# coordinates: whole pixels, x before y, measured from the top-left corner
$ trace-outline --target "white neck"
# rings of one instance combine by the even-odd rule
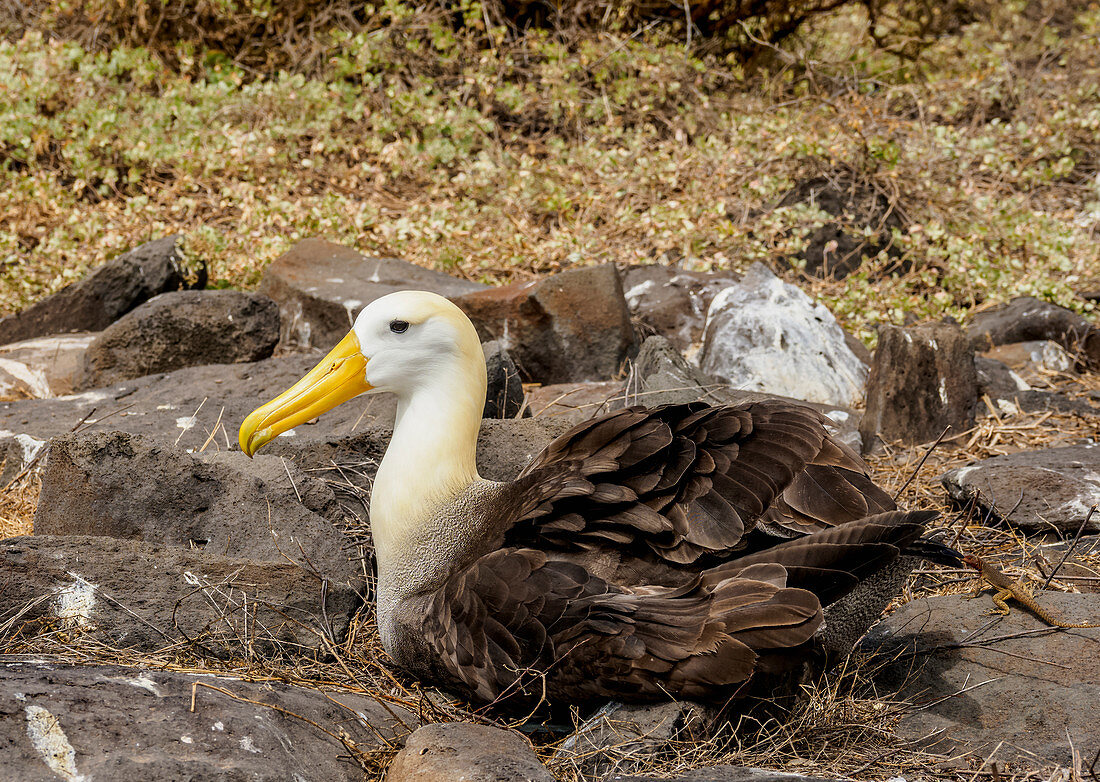
[[[417,532],[423,530],[435,512],[479,478],[476,465],[476,445],[486,396],[486,375],[483,355],[479,344],[475,354],[436,373],[407,395],[400,395],[393,435],[375,478],[371,500],[371,525],[380,576],[390,569],[402,552],[407,551]]]

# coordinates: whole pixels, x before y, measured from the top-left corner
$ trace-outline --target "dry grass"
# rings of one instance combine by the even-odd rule
[[[32,474],[19,479],[0,489],[0,540],[11,537],[33,534],[33,523],[40,487],[40,478]]]

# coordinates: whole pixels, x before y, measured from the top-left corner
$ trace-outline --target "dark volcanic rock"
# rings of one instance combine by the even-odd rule
[[[1057,532],[1074,535],[1094,504],[1100,504],[1100,445],[1082,445],[1022,452],[992,458],[949,471],[940,478],[942,483],[955,502],[962,504],[976,503],[983,512],[996,519],[1005,519],[1014,526],[1033,532]],[[1100,512],[1093,516],[1087,531],[1100,532]]]
[[[287,346],[311,346],[328,350],[346,335],[355,317],[365,305],[386,294],[401,290],[428,290],[450,298],[486,288],[481,284],[456,278],[396,259],[368,257],[341,245],[314,238],[301,241],[266,267],[259,290],[279,303],[282,314],[282,345]]]
[[[975,367],[979,396],[987,395],[994,401],[1001,399],[1011,400],[1017,394],[1031,390],[1031,386],[1007,365],[1002,361],[977,354],[975,358]]]
[[[735,388],[782,395],[812,402],[849,407],[861,396],[868,368],[848,346],[845,334],[830,312],[822,305],[814,302],[801,290],[780,280],[764,265],[755,263],[740,282],[720,292],[710,304],[700,367]]]
[[[252,462],[240,452],[195,456],[152,439],[120,432],[87,432],[54,439],[44,470],[34,532],[51,535],[100,535],[158,543],[240,559],[297,563],[334,582],[355,583],[361,568],[350,560],[344,535],[333,525],[343,521],[342,513],[329,486],[273,456],[259,456]]]
[[[907,328],[884,325],[879,332],[879,341],[866,389],[866,410],[859,428],[866,448],[876,436],[908,443],[919,443],[933,441],[950,425],[953,434],[961,434],[973,425],[978,386],[972,346],[955,323],[940,323]]]
[[[634,336],[618,273],[613,265],[572,269],[531,283],[520,283],[461,296],[453,301],[470,317],[483,340],[500,340],[514,360],[526,381],[549,384],[590,380],[605,380],[618,374],[634,346]]]
[[[279,337],[279,310],[275,302],[265,296],[245,292],[222,290],[218,291],[180,291],[162,294],[143,304],[108,327],[91,344],[86,352],[82,388],[107,386],[130,379],[192,366],[253,362],[271,356]]]
[[[177,644],[196,644],[197,651],[217,656],[240,657],[256,653],[296,654],[325,648],[322,638],[338,643],[347,629],[352,613],[362,604],[358,594],[345,583],[326,583],[317,574],[287,562],[259,562],[225,557],[207,552],[110,537],[33,535],[0,541],[0,622],[18,615],[21,623],[35,623],[44,633],[60,629],[77,636],[87,634],[97,642],[112,647],[157,651]],[[23,635],[32,635],[34,624],[23,626]]]
[[[46,335],[75,331],[98,331],[104,329],[122,315],[157,294],[178,289],[184,286],[178,235],[174,235],[144,244],[96,268],[81,280],[34,304],[15,315],[0,319],[0,345]],[[203,271],[197,288],[205,285],[205,271]]]
[[[1015,372],[999,360],[980,355],[975,357],[979,397],[987,396],[997,407],[999,414],[1015,415],[1021,412],[1044,412],[1049,411],[1082,415],[1100,415],[1100,409],[1079,398],[1075,398],[1059,393],[1033,389]],[[983,406],[979,404],[978,413],[984,412]]]
[[[508,353],[497,340],[483,343],[488,381],[485,407],[483,413],[483,418],[513,418],[522,410],[524,399],[524,392],[518,369]]]
[[[744,392],[730,387],[688,363],[678,349],[666,338],[656,335],[645,340],[634,362],[635,391],[637,395],[630,401],[652,406],[664,404],[703,401],[713,405],[734,403],[746,398],[745,394],[763,395],[758,392]]]
[[[360,766],[348,757],[348,747],[336,737],[344,734],[351,746],[364,753],[383,748],[383,741],[398,744],[417,723],[416,717],[400,707],[355,694],[317,691],[285,684],[247,682],[235,678],[113,666],[69,667],[36,660],[8,658],[0,667],[0,750],[6,779],[33,782],[96,780],[115,782],[148,782],[152,780],[186,780],[193,782],[279,782],[314,780],[357,782],[364,778]]]
[[[685,350],[702,341],[707,311],[712,300],[719,291],[737,282],[741,277],[731,272],[692,272],[661,265],[632,266],[623,273],[623,286],[627,303],[633,316],[647,329],[670,340],[678,349]]]
[[[397,754],[386,773],[387,782],[511,782],[553,782],[554,777],[537,759],[528,741],[513,732],[489,726],[466,723],[435,723],[421,727],[408,737],[404,749]]]
[[[900,690],[898,698],[912,702],[915,708],[903,717],[897,728],[902,737],[936,742],[934,750],[945,753],[960,751],[984,759],[1001,743],[995,759],[1002,761],[1018,759],[1030,768],[1037,763],[1027,752],[1068,767],[1072,763],[1070,741],[1085,755],[1094,752],[1100,729],[1100,711],[1094,707],[1100,697],[1100,655],[1096,655],[1100,629],[1053,630],[1038,636],[1034,634],[1048,625],[1010,601],[1011,613],[991,626],[984,609],[992,605],[988,594],[973,602],[960,594],[910,601],[881,622],[863,642],[864,648],[878,650],[887,661],[876,676],[879,693]],[[1068,622],[1095,622],[1100,613],[1100,596],[1046,592],[1037,594],[1037,601]]]
[[[1100,330],[1085,318],[1063,307],[1029,297],[1017,297],[1006,305],[977,314],[966,332],[978,350],[986,350],[998,345],[1036,340],[1053,340],[1091,367],[1100,367]]]

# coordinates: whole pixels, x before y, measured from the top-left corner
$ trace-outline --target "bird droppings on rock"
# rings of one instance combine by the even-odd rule
[[[695,272],[658,265],[632,266],[622,274],[626,301],[631,313],[646,331],[665,337],[680,351],[691,352],[702,342],[707,312],[716,293],[738,282],[739,276],[728,272]]]
[[[92,615],[95,609],[97,585],[89,582],[81,576],[71,572],[67,575],[73,578],[73,582],[57,589],[54,605],[54,615],[65,629],[86,629],[93,625]]]
[[[75,751],[61,727],[60,720],[44,707],[37,705],[27,705],[25,709],[27,734],[44,763],[59,777],[67,782],[84,782],[87,778],[79,773],[76,765]]]

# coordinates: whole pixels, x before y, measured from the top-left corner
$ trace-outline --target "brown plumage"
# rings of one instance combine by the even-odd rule
[[[730,697],[760,666],[776,668],[799,649],[809,654],[825,606],[849,593],[861,580],[893,562],[935,514],[895,512],[891,499],[869,481],[861,459],[826,433],[821,415],[801,405],[770,401],[735,407],[708,407],[700,403],[624,410],[584,423],[556,440],[510,484],[496,485],[483,502],[492,508],[497,535],[453,562],[442,586],[409,602],[398,612],[405,636],[418,641],[393,651],[401,665],[481,701],[520,691],[576,701],[597,697],[637,700],[678,696],[697,699]],[[766,535],[775,530],[795,539],[782,543]]]
[[[906,571],[904,553],[935,513],[897,511],[892,499],[870,481],[863,460],[829,434],[822,416],[810,408],[781,400],[713,408],[700,403],[622,410],[580,425],[553,442],[511,483],[495,483],[478,478],[472,461],[485,385],[483,357],[472,326],[452,304],[428,294],[402,292],[368,305],[355,323],[353,340],[366,366],[362,390],[394,390],[399,396],[398,420],[375,483],[371,511],[378,563],[378,623],[383,643],[395,662],[421,677],[487,702],[518,693],[570,699],[729,698],[760,673],[777,673],[817,652],[843,653],[881,612]],[[280,420],[319,412],[315,398],[333,394],[324,384],[344,364],[334,363],[252,414],[241,429],[241,445],[249,454],[278,432]]]

